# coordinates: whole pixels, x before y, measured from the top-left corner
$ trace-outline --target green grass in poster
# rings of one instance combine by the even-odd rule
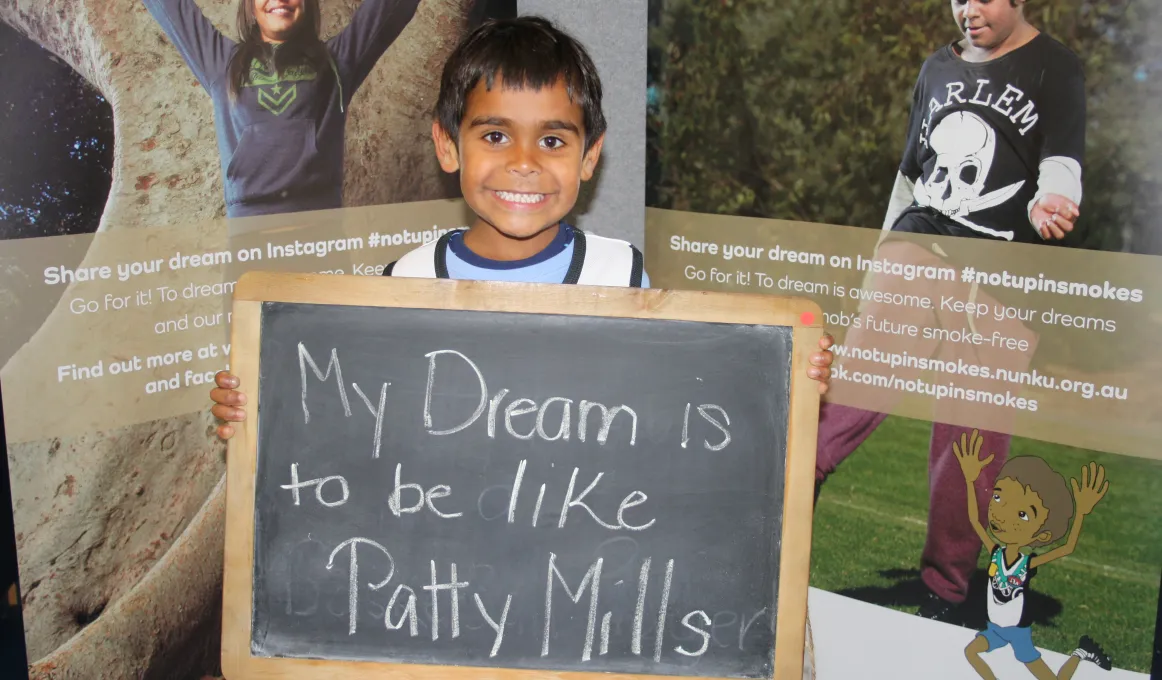
[[[1014,437],[1010,456],[1037,455],[1068,479],[1079,475],[1082,466],[1092,460],[1105,466],[1111,489],[1086,520],[1075,553],[1041,568],[1032,584],[1031,600],[1038,612],[1033,628],[1034,644],[1063,653],[1072,652],[1082,634],[1089,634],[1103,645],[1116,667],[1150,673],[1162,559],[1162,462],[1100,453]],[[931,423],[892,416],[831,476],[822,489],[816,511],[811,578],[812,586],[903,611],[916,612],[923,590],[917,569],[925,538],[928,501],[927,457]],[[984,574],[988,556],[982,552],[973,591],[954,622],[974,628],[985,627]]]

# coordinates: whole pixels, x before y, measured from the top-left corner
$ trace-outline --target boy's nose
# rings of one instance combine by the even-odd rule
[[[513,145],[512,152],[508,160],[507,168],[510,173],[521,176],[526,176],[538,174],[541,169],[534,150],[530,150],[523,145]]]

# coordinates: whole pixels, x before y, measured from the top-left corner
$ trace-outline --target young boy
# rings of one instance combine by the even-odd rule
[[[1056,675],[1050,670],[1033,644],[1031,636],[1031,619],[1025,596],[1038,567],[1072,553],[1076,546],[1084,518],[1104,496],[1109,487],[1104,468],[1093,463],[1082,469],[1082,481],[1072,480],[1073,496],[1062,476],[1054,471],[1041,458],[1022,456],[1009,460],[998,474],[987,512],[989,531],[981,526],[974,485],[981,472],[993,460],[993,453],[982,461],[979,456],[983,440],[975,429],[970,440],[963,435],[953,446],[967,485],[968,520],[972,528],[991,553],[989,572],[988,626],[964,649],[968,661],[982,678],[993,680],[995,676],[979,654],[1011,645],[1017,660],[1023,663],[1038,680],[1070,679],[1082,660],[1090,661],[1107,670],[1111,668],[1110,660],[1089,636],[1082,637],[1077,648]],[[1046,553],[1034,555],[1031,550],[1058,541],[1069,527],[1076,502],[1076,515],[1066,543]]]
[[[489,22],[469,34],[450,57],[444,68],[432,133],[438,159],[445,172],[459,172],[463,197],[477,217],[469,229],[456,231],[406,254],[384,272],[392,276],[649,287],[640,252],[627,242],[590,235],[562,221],[575,205],[581,182],[591,179],[602,149],[606,125],[601,105],[602,89],[597,70],[583,46],[543,18],[525,17]],[[211,391],[214,415],[226,422],[217,429],[224,440],[235,434],[230,422],[244,421],[246,400],[236,377],[223,372],[216,377],[217,388]],[[808,375],[819,382],[820,394],[827,390],[830,373],[832,337],[823,335],[819,353],[811,355]]]
[[[883,226],[885,243],[899,232],[1031,243],[1062,239],[1073,230],[1081,202],[1086,118],[1084,75],[1081,60],[1068,48],[1031,25],[1024,15],[1025,0],[951,0],[952,15],[963,38],[940,48],[925,60],[915,86],[905,147]],[[928,591],[917,614],[932,619],[951,620],[966,596],[981,546],[965,525],[940,526],[955,510],[956,473],[940,463],[963,428],[936,422],[930,440],[930,505],[928,534],[921,558],[921,578]],[[828,403],[821,413],[816,477],[820,483],[877,428],[887,415]],[[899,308],[872,304],[864,310],[868,316],[893,319],[921,327],[941,324],[926,317],[901,317]],[[997,462],[985,475],[990,476],[1006,459],[1011,437],[1002,432],[983,432],[989,448],[997,454]],[[1012,322],[1002,334],[1011,338],[1032,335],[1020,322]],[[1009,291],[993,287],[972,301],[992,305],[991,296],[999,299]],[[973,327],[977,320],[962,318],[949,321]],[[1025,370],[1016,363],[1006,368]]]

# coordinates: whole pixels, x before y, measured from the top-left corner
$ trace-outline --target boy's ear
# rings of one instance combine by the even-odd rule
[[[581,177],[582,181],[587,181],[591,179],[594,173],[599,160],[603,145],[604,137],[603,133],[591,146],[588,151],[584,154],[582,166]]]
[[[432,136],[438,159],[442,169],[446,172],[451,173],[458,171],[460,167],[458,148],[445,129],[437,122],[432,123]]]
[[[1049,543],[1053,542],[1054,538],[1051,531],[1043,531],[1035,536],[1034,540],[1038,541],[1043,545],[1048,545]]]

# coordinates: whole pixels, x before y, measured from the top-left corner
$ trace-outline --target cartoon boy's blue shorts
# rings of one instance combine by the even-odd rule
[[[1015,658],[1020,662],[1027,664],[1039,659],[1041,655],[1032,642],[1031,627],[1012,626],[1008,627],[1000,627],[989,621],[986,630],[980,633],[987,641],[989,646],[987,651],[992,651],[1008,645],[1012,645]]]

